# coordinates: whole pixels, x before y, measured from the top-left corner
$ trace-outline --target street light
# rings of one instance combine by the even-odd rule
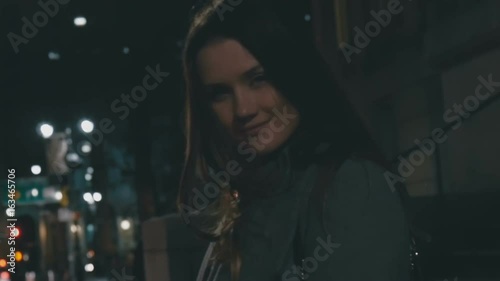
[[[71,128],[75,127],[79,127],[82,133],[87,134],[91,134],[95,126],[93,122],[88,119],[81,119],[76,124],[68,125],[65,130],[57,134],[57,138],[52,137],[54,133],[54,127],[47,123],[41,123],[38,128],[39,134],[45,139],[53,138],[46,143],[46,149],[58,148],[58,153],[52,153],[50,156],[58,160],[60,156],[64,157],[65,162],[63,166],[63,171],[59,170],[56,171],[58,175],[65,174],[69,171],[68,176],[68,182],[79,180],[80,174],[72,171],[82,168],[82,165],[87,165],[87,158],[92,150],[91,144],[87,141],[82,141],[75,147],[72,137],[72,132]],[[59,191],[54,193],[52,198],[62,203],[71,209],[79,207],[81,199],[76,202],[72,200],[64,200],[66,196],[63,192]],[[83,195],[83,199],[88,203],[88,207],[95,215],[96,206],[93,194],[87,192]],[[70,230],[77,239],[81,239],[81,234],[80,227],[76,225],[71,225]],[[69,247],[73,247],[77,254],[80,250],[80,243],[68,241]],[[75,25],[82,26],[86,24],[86,19],[83,17],[75,18]],[[71,274],[74,275],[77,264],[81,266],[80,262],[76,260],[71,262],[72,266]],[[31,192],[32,197],[38,197],[43,194],[38,190]],[[41,168],[36,168],[31,171],[35,174],[41,172]],[[85,179],[90,182],[92,176],[89,172]],[[88,265],[86,269],[90,272],[93,271],[92,265]],[[11,214],[15,214],[14,210],[10,210],[7,215]],[[77,196],[82,196],[79,191]],[[49,162],[58,164],[58,162]],[[52,163],[49,168],[52,169]]]
[[[54,60],[59,60],[60,58],[60,53],[55,51],[50,51],[49,50],[48,55],[49,60],[56,61]]]
[[[92,179],[92,174],[85,174],[85,180],[87,181],[91,181]]]
[[[51,137],[54,131],[54,129],[52,125],[46,123],[42,123],[44,124],[40,125],[39,130],[43,138],[47,138],[46,139]]]
[[[38,165],[35,165],[31,166],[31,172],[35,175],[39,175],[41,172],[41,167]]]
[[[61,199],[62,201],[63,195],[61,191],[57,191],[54,196],[56,200],[60,201]]]
[[[66,160],[67,164],[71,167],[78,167],[83,161],[79,155],[75,152],[68,152],[66,155]]]
[[[91,142],[85,141],[82,143],[81,144],[80,149],[83,154],[89,154],[91,152],[92,148],[91,144],[89,143]]]
[[[91,121],[86,119],[82,121],[81,120],[80,126],[83,132],[87,133],[91,133],[93,131],[94,127],[94,123]]]
[[[126,230],[130,229],[131,225],[130,221],[126,219],[124,220],[122,220],[120,224],[120,227],[123,229],[121,230]]]
[[[96,193],[93,193],[93,200],[96,202],[100,202],[102,199],[102,194],[98,192],[94,192]]]
[[[93,204],[94,202],[94,200],[92,194],[88,192],[84,193],[83,197],[86,202],[90,204]]]
[[[87,21],[85,17],[81,16],[78,16],[74,18],[74,25],[78,27],[82,27],[86,25]]]
[[[31,190],[31,195],[34,197],[36,197],[40,194],[39,193],[38,189],[34,188]]]
[[[85,271],[88,272],[93,272],[94,270],[94,265],[91,263],[89,263],[85,265]]]

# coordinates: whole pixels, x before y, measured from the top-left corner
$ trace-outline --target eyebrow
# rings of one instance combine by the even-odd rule
[[[257,64],[257,65],[251,68],[245,72],[242,76],[246,77],[247,78],[251,77],[258,73],[263,71],[263,67],[259,64]]]

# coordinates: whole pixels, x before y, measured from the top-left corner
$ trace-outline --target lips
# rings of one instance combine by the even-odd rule
[[[242,128],[240,132],[243,134],[248,135],[254,135],[256,134],[263,128],[268,124],[268,121],[255,125],[246,127],[247,128]]]

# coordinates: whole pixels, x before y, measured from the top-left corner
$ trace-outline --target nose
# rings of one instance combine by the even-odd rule
[[[235,113],[236,121],[240,123],[245,123],[253,119],[257,115],[258,111],[258,106],[257,101],[255,95],[251,91],[244,89],[239,89],[235,91],[234,108]]]

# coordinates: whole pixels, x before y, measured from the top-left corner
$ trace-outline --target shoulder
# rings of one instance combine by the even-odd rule
[[[366,159],[350,158],[341,164],[326,187],[324,202],[323,224],[332,240],[340,245],[329,261],[323,275],[336,280],[408,280],[409,260],[409,233],[403,210],[398,193],[392,189],[385,176],[386,170],[375,162]]]
[[[329,184],[330,189],[339,189],[349,193],[355,193],[359,195],[367,197],[381,195],[391,196],[392,192],[397,198],[397,195],[386,177],[387,170],[373,161],[361,158],[351,157],[344,161],[337,170],[332,180]]]
[[[386,169],[373,161],[362,158],[350,157],[343,162],[337,169],[331,180],[328,184],[328,189],[331,191],[356,194],[357,196],[366,197],[370,196],[373,192],[380,193],[386,193],[384,194],[392,193],[392,190],[389,184],[385,179]]]
[[[399,195],[392,187],[391,183],[387,180],[386,176],[387,170],[373,161],[365,159],[351,157],[344,161],[337,170],[333,178],[328,184],[325,196],[327,211],[333,219],[352,223],[361,221],[362,217],[375,217],[381,223],[387,220],[403,220],[403,211]]]

